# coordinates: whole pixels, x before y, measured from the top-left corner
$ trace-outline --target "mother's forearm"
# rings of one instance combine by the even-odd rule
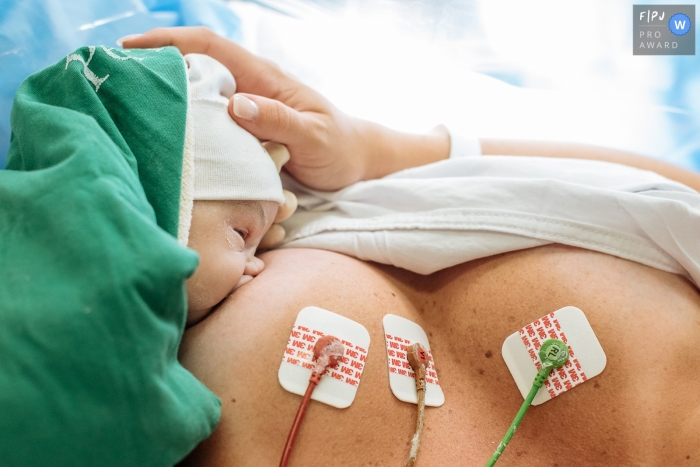
[[[390,129],[376,123],[355,119],[357,135],[364,150],[360,155],[365,164],[362,180],[376,179],[398,171],[439,161],[448,158],[450,153],[450,137],[441,125],[427,134],[405,133]],[[651,171],[700,191],[700,174],[673,165],[656,159],[624,151],[587,144],[560,142],[481,138],[480,142],[483,155],[502,155],[584,159],[611,162]]]
[[[450,137],[444,127],[439,126],[424,134],[407,133],[393,130],[373,122],[361,120],[356,120],[359,137],[363,140],[365,152],[363,156],[366,162],[363,180],[369,180],[379,178],[404,169],[421,166],[448,158],[450,153]]]
[[[595,160],[617,163],[645,170],[650,170],[670,179],[684,184],[700,192],[700,174],[689,171],[659,160],[624,151],[585,144],[558,142],[498,139],[488,139],[484,138],[480,140],[483,155],[502,155],[568,158]]]

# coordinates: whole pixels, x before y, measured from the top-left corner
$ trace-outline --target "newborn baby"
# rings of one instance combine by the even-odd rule
[[[285,232],[278,226],[268,233],[272,225],[289,217],[296,207],[296,199],[287,191],[286,202],[278,171],[284,161],[278,161],[279,168],[257,139],[239,126],[230,118],[227,108],[230,97],[235,93],[236,85],[232,74],[219,62],[205,55],[191,54],[185,56],[188,70],[190,102],[188,120],[188,133],[195,137],[192,149],[194,160],[194,200],[187,246],[199,252],[200,262],[196,271],[187,281],[188,307],[187,326],[192,325],[204,318],[212,309],[234,291],[252,279],[263,270],[264,263],[254,255],[261,242],[267,247],[282,240]],[[278,145],[275,151],[287,151]]]

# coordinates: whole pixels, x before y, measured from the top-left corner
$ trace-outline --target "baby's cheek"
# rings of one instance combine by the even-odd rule
[[[190,315],[194,320],[195,316],[206,314],[209,310],[227,297],[241,278],[245,264],[245,257],[244,253],[226,251],[214,252],[200,252],[200,263],[194,275],[187,281],[188,305],[188,324],[191,320]]]
[[[212,307],[207,306],[207,301],[205,295],[207,290],[202,290],[201,286],[197,281],[197,279],[194,275],[186,281],[186,285],[188,305],[187,324],[189,326],[194,324],[202,319]]]

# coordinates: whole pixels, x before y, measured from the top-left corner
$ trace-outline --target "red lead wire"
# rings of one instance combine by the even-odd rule
[[[302,421],[310,401],[312,393],[316,386],[315,381],[310,381],[302,400],[289,433],[282,457],[280,463],[280,467],[286,467],[288,463],[297,433]]]
[[[278,467],[287,467],[291,453],[298,431],[307,409],[313,392],[328,367],[336,367],[342,359],[345,352],[344,347],[340,340],[332,336],[323,336],[315,343],[313,360],[316,364],[315,368],[311,375],[307,389],[303,397],[291,428],[287,439],[280,463]]]

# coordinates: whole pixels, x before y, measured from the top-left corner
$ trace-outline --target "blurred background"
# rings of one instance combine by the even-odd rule
[[[407,0],[135,0],[116,2],[85,0],[0,0],[0,167],[4,167],[10,136],[9,118],[13,95],[24,77],[59,60],[82,45],[101,44],[113,45],[117,38],[159,26],[204,25],[275,62],[329,98],[344,111],[400,130],[423,132],[442,122],[456,132],[475,136],[584,142],[633,151],[700,171],[700,35],[696,33],[696,56],[632,56],[632,0],[589,0],[581,3],[564,0]],[[633,4],[659,4],[664,2],[635,0]]]

